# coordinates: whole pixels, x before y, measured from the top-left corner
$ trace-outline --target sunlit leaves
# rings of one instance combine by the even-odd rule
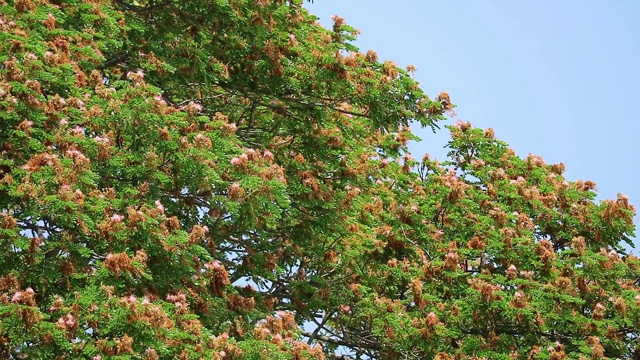
[[[0,7],[0,356],[111,358],[326,358],[339,348],[361,358],[562,358],[566,356],[620,357],[634,352],[640,327],[639,262],[620,245],[633,236],[633,208],[625,196],[595,204],[595,183],[564,179],[564,164],[547,165],[538,155],[521,158],[492,132],[459,122],[452,126],[449,158],[441,163],[426,156],[420,162],[408,153],[408,141],[417,140],[409,124],[433,127],[455,108],[446,91],[428,99],[408,73],[391,61],[379,60],[373,50],[362,53],[351,43],[358,32],[337,16],[331,29],[320,27],[298,1],[231,1],[171,3],[138,1],[48,3],[18,0]]]

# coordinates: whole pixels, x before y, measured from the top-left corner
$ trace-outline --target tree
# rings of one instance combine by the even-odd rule
[[[460,122],[452,126],[449,159],[441,164],[427,157],[417,162],[407,151],[407,141],[416,140],[409,123],[434,128],[454,106],[445,92],[432,99],[424,94],[408,72],[352,45],[356,32],[337,16],[332,30],[321,27],[298,0],[91,1],[19,0],[0,2],[0,330],[0,355],[4,358],[277,359],[330,358],[339,346],[359,358],[399,359],[510,358],[539,359],[632,357],[640,334],[640,260],[624,251],[623,242],[632,245],[634,209],[626,197],[595,203],[594,183],[564,179],[562,164],[548,165],[538,156],[519,157],[493,134]]]

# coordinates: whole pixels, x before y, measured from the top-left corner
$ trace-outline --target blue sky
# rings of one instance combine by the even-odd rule
[[[412,63],[417,69],[416,78],[431,97],[446,89],[456,105],[457,116],[449,122],[461,119],[481,128],[490,127],[522,157],[530,153],[541,155],[549,163],[565,162],[568,180],[591,180],[597,183],[598,199],[616,198],[617,193],[627,194],[632,202],[640,208],[640,190],[638,178],[640,171],[640,1],[632,0],[497,1],[353,0],[315,0],[308,8],[326,26],[331,26],[331,15],[339,15],[361,32],[356,44],[363,51],[374,49],[381,59],[391,59],[403,67]],[[417,131],[423,141],[411,147],[415,156],[427,152],[442,160],[446,153],[442,148],[449,136],[445,129],[434,135],[429,131]]]

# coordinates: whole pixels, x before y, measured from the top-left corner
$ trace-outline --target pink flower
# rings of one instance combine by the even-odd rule
[[[75,325],[75,321],[72,315],[70,314],[68,314],[64,317],[62,317],[58,319],[57,324],[61,327],[72,327]]]
[[[71,134],[74,136],[78,136],[83,135],[85,134],[85,130],[83,127],[77,126],[75,128],[71,130]]]
[[[192,101],[191,101],[185,106],[180,107],[181,110],[184,110],[191,115],[194,115],[202,111],[202,105],[199,104]]]
[[[157,209],[163,214],[164,214],[165,210],[164,206],[162,204],[159,200],[156,200],[155,203]]]
[[[161,95],[155,95],[153,98],[161,105],[166,105],[166,101],[163,99]]]
[[[94,139],[97,143],[99,143],[103,144],[108,145],[110,142],[109,138],[105,137],[95,136]]]
[[[11,299],[11,302],[16,303],[20,301],[22,297],[23,293],[22,291],[19,291],[15,293]]]
[[[209,262],[204,265],[207,269],[219,270],[223,268],[220,261],[218,260],[214,260],[210,262]]]
[[[111,220],[116,223],[119,223],[123,221],[124,220],[124,216],[119,214],[114,214],[113,216],[112,214]]]

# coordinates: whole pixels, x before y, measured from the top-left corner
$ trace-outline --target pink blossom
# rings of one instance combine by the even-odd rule
[[[77,126],[75,128],[71,130],[71,134],[74,136],[78,136],[83,135],[85,134],[85,130],[83,127]]]
[[[220,261],[218,260],[214,260],[210,262],[209,262],[204,265],[207,269],[219,270],[223,268]]]
[[[153,98],[161,105],[166,105],[166,101],[163,99],[161,95],[155,95]]]
[[[97,355],[93,357],[92,360],[102,360],[102,356],[101,355]]]
[[[63,126],[68,125],[68,121],[67,120],[63,118],[63,120],[62,118],[59,122],[59,125]]]
[[[189,114],[193,115],[202,111],[202,105],[199,104],[192,101],[191,101],[185,106],[180,107],[181,110],[186,110]]]
[[[23,295],[23,292],[21,291],[19,291],[15,293],[11,299],[11,302],[16,303],[20,301]]]
[[[250,158],[252,158],[256,156],[256,152],[255,149],[250,148],[245,150],[245,154]]]
[[[110,142],[109,138],[105,137],[95,136],[94,139],[97,143],[99,143],[103,144],[108,145]]]
[[[124,216],[119,214],[113,214],[111,218],[112,221],[118,223],[122,222],[124,220]]]
[[[83,101],[78,99],[77,102],[78,109],[83,110],[83,111],[86,110],[85,105]],[[83,130],[83,135],[84,133],[84,128]]]
[[[164,206],[162,204],[159,200],[156,200],[155,203],[157,209],[163,214],[164,214],[165,210]]]
[[[72,327],[75,325],[75,321],[72,315],[70,314],[68,314],[64,317],[59,318],[57,322],[60,326],[65,327]]]

